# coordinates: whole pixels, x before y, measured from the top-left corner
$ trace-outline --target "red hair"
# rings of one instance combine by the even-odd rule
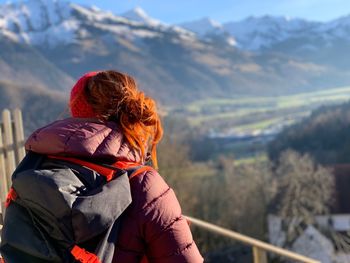
[[[136,82],[132,77],[126,74],[111,70],[109,71],[103,71],[89,75],[86,81],[83,94],[87,102],[93,111],[95,116],[89,117],[97,117],[107,121],[115,121],[119,123],[127,140],[134,149],[138,150],[141,154],[142,161],[145,161],[146,153],[150,148],[152,162],[155,168],[158,168],[156,148],[157,144],[161,140],[163,132],[160,119],[157,111],[156,102],[138,89]]]

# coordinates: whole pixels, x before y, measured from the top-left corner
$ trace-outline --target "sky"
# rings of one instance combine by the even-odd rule
[[[205,17],[209,17],[220,22],[237,21],[245,18],[249,16],[258,16],[267,15],[287,16],[293,18],[301,18],[318,21],[329,21],[345,15],[350,15],[350,0],[171,0],[101,0],[97,1],[89,0],[69,0],[72,2],[88,5],[94,5],[104,10],[109,10],[116,14],[120,14],[126,11],[138,6],[144,9],[149,15],[166,23],[179,23],[193,20]],[[10,2],[8,0],[0,0],[0,3]]]

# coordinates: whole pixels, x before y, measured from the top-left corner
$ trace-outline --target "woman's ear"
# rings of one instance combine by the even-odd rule
[[[145,162],[149,162],[151,159],[151,153],[149,152],[148,151],[145,158]]]
[[[149,152],[147,152],[145,159],[145,164],[146,166],[150,166],[153,167],[153,163],[151,157],[151,153]]]

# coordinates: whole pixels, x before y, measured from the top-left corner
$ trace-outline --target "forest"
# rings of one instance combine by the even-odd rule
[[[198,161],[195,153],[195,145],[205,144],[205,139],[199,138],[195,130],[191,130],[185,120],[173,119],[168,119],[164,121],[166,130],[164,139],[159,148],[160,164],[160,172],[176,192],[184,213],[268,242],[268,236],[267,217],[272,214],[279,216],[288,222],[292,218],[299,218],[298,222],[284,226],[287,236],[284,245],[287,249],[309,224],[315,224],[315,215],[328,215],[332,206],[335,188],[335,183],[332,170],[318,163],[310,153],[306,152],[302,153],[288,148],[278,153],[278,157],[274,159],[256,159],[251,162],[241,162],[236,160],[234,155],[228,153],[218,154],[213,157],[210,152],[210,146],[202,153],[211,156]],[[251,249],[221,237],[212,234],[199,229],[193,228],[194,237],[208,262],[251,262]],[[346,237],[334,232],[335,238],[344,244]],[[278,139],[276,139],[270,143],[274,145]],[[347,249],[347,245],[338,249]]]
[[[301,153],[309,153],[318,162],[325,165],[349,163],[350,159],[350,135],[349,131],[350,125],[350,102],[347,102],[340,105],[326,106],[321,107],[314,111],[312,113],[309,117],[287,128],[276,137],[274,141],[269,144],[268,151],[269,156],[272,160],[276,160],[285,149],[293,149]]]

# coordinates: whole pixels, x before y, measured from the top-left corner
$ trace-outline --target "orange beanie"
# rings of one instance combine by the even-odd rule
[[[69,105],[72,117],[83,118],[89,118],[96,117],[96,115],[92,107],[88,102],[86,98],[85,92],[85,88],[89,79],[99,73],[100,72],[89,72],[82,76],[73,87],[71,91]]]

